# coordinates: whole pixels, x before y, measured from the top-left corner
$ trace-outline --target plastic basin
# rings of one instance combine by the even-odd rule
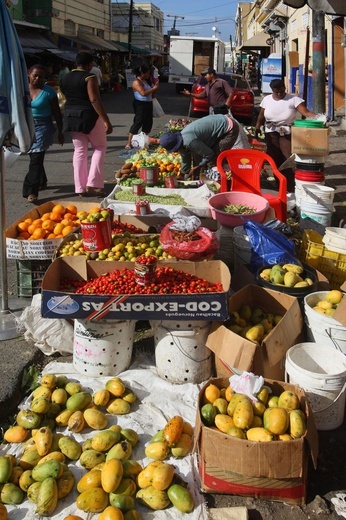
[[[230,227],[242,226],[246,220],[250,220],[262,223],[265,218],[266,213],[269,207],[269,203],[265,198],[255,194],[244,192],[225,192],[214,195],[208,199],[208,203],[213,220],[214,219],[220,222],[223,226]],[[229,204],[240,204],[257,209],[254,213],[241,215],[228,213],[222,210],[221,208]]]
[[[311,278],[313,280],[313,284],[306,287],[287,287],[279,285],[276,285],[260,277],[260,273],[265,269],[271,268],[273,266],[269,265],[260,268],[257,273],[257,284],[260,286],[296,297],[302,304],[302,300],[309,294],[317,290],[317,278],[314,269],[309,267],[307,264],[303,264],[304,271],[302,275],[300,275],[303,279],[307,277]]]

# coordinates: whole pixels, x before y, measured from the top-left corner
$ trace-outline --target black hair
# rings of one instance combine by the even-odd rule
[[[46,68],[41,64],[36,64],[30,67],[28,73],[29,71],[29,75],[34,69],[38,69],[44,71],[46,74]]]
[[[271,81],[269,85],[271,89],[276,88],[276,89],[280,88],[285,87],[284,81],[281,79],[275,79]]]
[[[136,75],[137,76],[141,74],[145,74],[145,73],[149,72],[149,68],[145,65],[143,65],[134,69],[134,72]]]
[[[76,59],[76,65],[87,65],[95,60],[93,55],[87,52],[81,52],[77,54]]]

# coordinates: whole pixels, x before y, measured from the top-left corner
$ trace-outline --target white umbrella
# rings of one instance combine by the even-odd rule
[[[16,145],[22,152],[26,152],[30,149],[34,136],[34,124],[30,106],[30,101],[27,68],[25,62],[23,53],[15,27],[4,0],[0,0],[0,153],[0,222],[1,242],[0,246],[1,264],[1,281],[2,301],[0,319],[0,339],[9,339],[17,336],[18,332],[13,325],[14,319],[8,307],[8,292],[6,246],[5,230],[6,228],[5,207],[4,180],[5,175],[4,146]]]

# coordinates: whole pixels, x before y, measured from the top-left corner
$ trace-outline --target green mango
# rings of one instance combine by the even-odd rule
[[[1,490],[0,501],[4,504],[15,505],[19,504],[24,500],[25,494],[18,486],[10,482],[4,484]]]
[[[12,466],[11,461],[9,457],[1,456],[0,457],[0,484],[2,484],[6,483],[9,479],[11,475],[12,471]]]
[[[68,398],[65,405],[67,410],[74,412],[77,411],[81,411],[85,409],[88,404],[92,401],[92,396],[91,394],[87,392],[82,391],[74,394]]]

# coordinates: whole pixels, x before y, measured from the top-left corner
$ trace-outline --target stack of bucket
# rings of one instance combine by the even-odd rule
[[[312,229],[323,235],[325,228],[331,225],[332,216],[334,209],[333,204],[335,189],[324,185],[325,184],[324,157],[300,156],[296,155],[295,170],[295,195],[297,212],[300,214],[300,224],[302,229]]]

